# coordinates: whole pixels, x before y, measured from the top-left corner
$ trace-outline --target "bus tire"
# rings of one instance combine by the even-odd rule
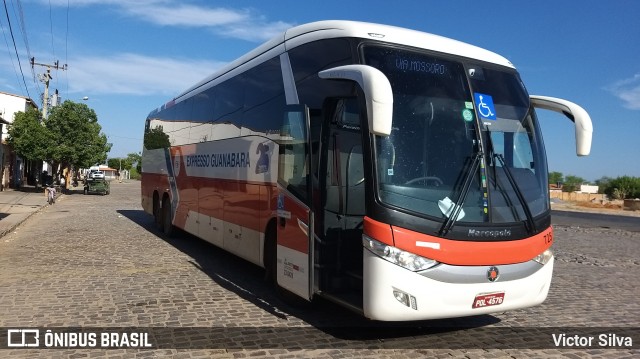
[[[162,228],[163,234],[167,237],[171,237],[175,232],[175,228],[171,220],[171,204],[168,198],[169,197],[165,197],[163,201],[161,211],[162,209]]]
[[[274,288],[278,286],[277,283],[277,243],[275,223],[276,222],[272,221],[268,225],[265,234],[264,252],[264,256],[263,261],[265,269],[265,281]]]
[[[153,211],[154,223],[156,227],[158,230],[162,230],[162,215],[161,210],[158,193],[154,191],[153,200]]]

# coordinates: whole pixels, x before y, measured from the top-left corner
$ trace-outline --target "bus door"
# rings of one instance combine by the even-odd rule
[[[317,210],[323,213],[316,225],[321,227],[321,238],[316,249],[317,266],[322,268],[318,281],[319,287],[323,293],[359,309],[362,305],[362,241],[363,221],[365,213],[365,183],[361,123],[358,99],[354,97],[328,100],[324,111],[328,114],[322,130],[321,181],[323,189],[321,204]]]
[[[288,107],[285,113],[279,144],[277,212],[277,273],[276,278],[279,286],[310,301],[312,294],[310,277],[313,272],[312,257],[312,248],[310,240],[313,235],[313,216],[311,211],[309,141],[308,142],[309,124],[308,108],[296,105]]]

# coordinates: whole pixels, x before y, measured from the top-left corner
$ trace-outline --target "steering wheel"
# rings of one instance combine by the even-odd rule
[[[417,182],[424,181],[434,181],[437,187],[438,186],[443,185],[443,181],[439,178],[435,176],[424,176],[420,177],[417,177],[405,182],[405,185],[409,185]]]

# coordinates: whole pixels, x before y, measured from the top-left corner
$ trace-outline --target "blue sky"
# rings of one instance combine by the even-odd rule
[[[80,102],[88,95],[87,104],[97,112],[99,121],[113,146],[110,158],[141,151],[144,121],[149,112],[224,65],[289,27],[318,20],[341,19],[374,22],[410,28],[461,40],[496,52],[506,57],[518,68],[530,94],[560,97],[578,103],[590,113],[595,129],[590,157],[576,157],[573,124],[563,117],[546,111],[539,112],[549,160],[549,170],[580,176],[588,180],[625,175],[640,176],[640,2],[633,0],[599,1],[542,0],[533,2],[495,1],[370,0],[366,2],[342,0],[303,1],[297,0],[258,1],[252,0],[220,1],[175,0],[5,0],[24,77],[23,81],[4,10],[0,12],[3,38],[0,42],[0,91],[30,96],[37,102],[44,87],[34,76],[29,64],[29,53],[38,62],[68,64],[68,71],[54,71],[50,88],[59,90],[62,98]],[[35,74],[45,69],[36,67]]]

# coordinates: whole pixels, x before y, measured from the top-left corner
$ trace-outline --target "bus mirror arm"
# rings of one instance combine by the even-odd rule
[[[393,107],[393,94],[389,80],[382,72],[375,68],[367,65],[356,64],[341,66],[321,71],[317,74],[321,79],[342,80],[350,80],[358,83],[364,93],[366,102],[369,130],[373,134],[385,137],[391,135]]]
[[[576,154],[579,156],[585,156],[589,155],[591,147],[593,128],[591,119],[588,113],[580,106],[572,102],[562,99],[544,96],[534,96],[530,96],[531,102],[534,107],[558,112],[563,114],[573,121],[575,126],[576,148]]]

